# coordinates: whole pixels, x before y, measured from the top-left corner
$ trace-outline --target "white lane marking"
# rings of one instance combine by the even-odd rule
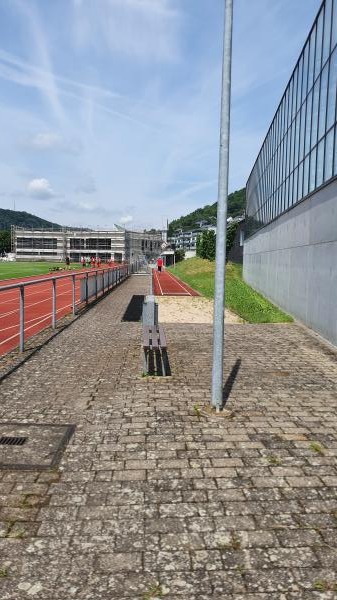
[[[160,284],[158,275],[157,271],[154,271],[155,277],[156,275],[157,282],[159,286],[162,297],[164,295],[162,289],[161,285]]]
[[[41,323],[51,318],[51,313],[48,313],[46,317],[45,315],[41,320],[34,324],[24,328],[25,332],[33,328],[38,326]],[[19,333],[16,334],[11,336],[0,342],[0,346],[14,339],[19,336]],[[66,308],[68,308],[72,306],[72,304],[69,304],[57,310],[56,313],[60,312]]]
[[[11,303],[15,300],[17,302],[19,297],[18,288],[14,290],[10,290],[0,293],[0,306],[7,303]],[[26,298],[30,298],[35,295],[41,294],[46,292],[50,292],[51,288],[51,284],[45,287],[44,284],[36,284],[35,287],[38,291],[31,291],[31,288],[27,287],[26,289],[25,296]],[[56,288],[58,292],[59,288],[64,288],[70,282],[61,282],[63,283],[58,283]],[[12,293],[12,297],[6,300],[2,300],[2,296],[6,293]],[[71,291],[71,288],[68,290]],[[1,292],[1,286],[0,291]]]
[[[25,301],[25,311],[32,307],[42,303],[44,303],[48,301],[51,301],[52,297],[53,296],[49,296],[45,299],[29,304],[26,299]],[[0,315],[0,319],[8,316],[15,313],[19,312],[19,308],[18,308],[8,312]],[[57,299],[64,295],[68,295],[69,291],[66,291],[61,293],[57,293],[57,296],[56,301],[58,300]],[[1,328],[0,331],[2,331]]]
[[[184,290],[186,291],[189,296],[192,296],[191,292],[190,292],[170,273],[166,271],[165,273],[170,276],[173,281],[177,284]],[[180,295],[182,295],[181,293]]]

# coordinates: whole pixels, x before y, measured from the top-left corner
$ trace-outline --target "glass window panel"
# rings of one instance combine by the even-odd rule
[[[294,164],[295,168],[298,164],[299,160],[299,147],[300,127],[300,113],[299,113],[296,118],[295,133],[294,152]]]
[[[297,201],[297,196],[298,178],[298,168],[296,168],[293,175],[293,191],[292,200],[292,204],[295,204]]]
[[[289,180],[288,177],[285,183],[285,207],[284,205],[285,211],[288,208],[289,204]]]
[[[296,104],[297,100],[297,90],[298,74],[298,70],[296,67],[293,77],[293,93],[292,112],[292,120],[294,119],[296,112],[297,108]]]
[[[283,140],[280,145],[280,155],[279,166],[279,183],[281,184],[283,180],[283,149],[284,147]]]
[[[317,155],[316,176],[316,187],[319,187],[323,183],[324,161],[324,139],[318,144],[317,149]]]
[[[337,8],[336,1],[334,0],[333,5],[332,27],[331,47],[332,50],[335,46],[337,42]]]
[[[283,146],[283,182],[286,178],[287,168],[287,135],[284,139]]]
[[[334,124],[335,120],[336,95],[337,73],[337,47],[331,56],[330,61],[330,69],[328,89],[327,114],[327,130]],[[337,11],[337,5],[336,8]]]
[[[321,78],[320,89],[319,112],[318,140],[324,135],[325,131],[326,110],[327,98],[327,94],[328,72],[328,65],[326,65],[322,72]]]
[[[297,97],[297,106],[296,110],[298,111],[300,108],[302,102],[301,97],[302,99],[302,91],[301,93],[302,87],[303,65],[303,57],[302,55],[299,61],[298,72]]]
[[[284,210],[284,185],[283,183],[280,189],[280,212],[283,212]]]
[[[324,173],[324,181],[328,181],[332,177],[333,169],[333,155],[334,133],[334,129],[331,129],[327,135],[325,139],[325,150]]]
[[[291,129],[289,129],[287,139],[287,162],[286,173],[286,177],[288,177],[290,173],[290,156],[291,138]]]
[[[336,138],[337,134],[337,129],[335,126],[334,144],[334,153],[333,170],[333,175],[336,175],[337,173],[337,142]]]
[[[303,196],[303,161],[302,161],[299,166],[298,173],[298,188],[297,199],[299,202]]]
[[[313,99],[312,116],[311,139],[311,148],[317,143],[318,121],[319,94],[319,79],[315,84],[313,91]]]
[[[308,71],[309,51],[309,42],[307,42],[305,47],[303,57],[304,55],[303,66],[303,82],[302,97],[302,101],[303,101],[307,94],[308,75]]]
[[[305,129],[305,121],[306,101],[302,106],[300,114],[300,121],[299,142],[299,160],[302,160],[304,156],[304,149]]]
[[[295,120],[292,125],[291,132],[291,139],[290,158],[290,171],[294,171],[293,170],[295,166],[295,135],[296,131]]]
[[[285,106],[284,97],[282,103],[281,108],[281,137],[280,135],[281,141],[284,135],[284,122]]]
[[[288,106],[288,121],[287,125],[288,129],[291,123],[292,115],[292,94],[293,84],[293,80],[291,80],[289,86]]]
[[[287,179],[288,183],[287,202],[287,207],[288,209],[291,205],[292,189],[292,183],[293,179],[292,174],[290,174],[288,180]]]
[[[309,186],[309,163],[310,155],[308,155],[305,160],[304,163],[303,185],[303,197],[304,197],[308,194]]]
[[[274,189],[277,189],[279,184],[278,172],[279,170],[279,150],[277,150],[275,157],[275,161],[274,178],[275,178],[274,185]]]
[[[305,155],[309,153],[310,147],[310,143],[311,123],[312,101],[312,91],[311,91],[308,96],[307,103],[306,119],[305,136]]]
[[[316,40],[316,45],[315,64],[314,81],[319,74],[321,69],[322,51],[322,42],[323,26],[323,22],[324,12],[322,7],[319,15],[317,23]]]
[[[311,192],[315,189],[316,173],[316,160],[317,148],[315,147],[312,151],[310,155],[310,165],[309,186],[309,192]]]
[[[324,26],[323,41],[323,45],[322,64],[324,65],[329,55],[330,49],[331,25],[332,0],[326,0],[325,7]]]
[[[308,71],[308,90],[310,90],[313,84],[314,74],[314,70],[315,48],[316,26],[312,31],[310,38],[309,62]]]

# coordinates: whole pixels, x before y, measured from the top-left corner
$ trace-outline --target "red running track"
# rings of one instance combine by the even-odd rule
[[[1,291],[1,287],[16,283],[25,282],[33,280],[50,278],[53,274],[46,274],[33,277],[27,277],[20,279],[16,279],[4,280],[0,282],[0,356],[17,347],[19,343],[19,289]],[[25,339],[30,337],[51,325],[52,299],[52,282],[48,281],[25,287],[25,314],[24,323]],[[69,279],[60,279],[56,281],[56,320],[71,312],[72,308],[72,282],[70,276]],[[75,282],[75,292],[76,304],[80,305],[80,273],[91,272],[91,269],[70,271],[66,274],[76,273],[77,275]]]
[[[200,296],[197,292],[167,271],[158,272],[155,268],[152,272],[153,282],[153,291],[154,295],[159,296]]]

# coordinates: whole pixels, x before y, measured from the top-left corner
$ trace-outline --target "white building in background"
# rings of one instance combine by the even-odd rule
[[[169,244],[177,249],[181,249],[185,250],[185,256],[188,258],[196,255],[196,245],[198,236],[205,231],[212,230],[216,233],[216,226],[208,225],[204,222],[199,222],[200,226],[197,228],[185,231],[181,230],[176,231],[169,239]]]
[[[44,229],[36,230],[12,227],[12,250],[15,254],[18,261],[33,261],[40,260],[60,262],[65,260],[68,255],[71,262],[80,262],[81,256],[88,257],[100,257],[103,262],[110,260],[121,262],[127,259],[130,263],[141,260],[154,258],[160,254],[162,239],[161,232],[145,232],[128,231],[118,226],[106,231],[76,230],[64,228],[62,230]]]

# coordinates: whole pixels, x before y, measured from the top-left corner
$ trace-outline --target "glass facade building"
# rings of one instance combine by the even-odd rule
[[[284,93],[247,183],[246,232],[247,238],[314,192],[318,188],[337,176],[337,140],[336,117],[337,63],[337,0],[324,0]]]

